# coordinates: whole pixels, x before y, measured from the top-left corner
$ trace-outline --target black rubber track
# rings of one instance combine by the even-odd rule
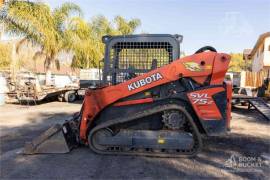
[[[133,115],[129,117],[121,118],[117,118],[103,123],[98,125],[92,129],[89,133],[88,138],[89,147],[95,152],[101,154],[105,154],[126,155],[140,155],[144,156],[165,157],[192,157],[196,155],[201,150],[202,146],[202,139],[197,127],[196,126],[192,118],[184,107],[181,106],[176,104],[171,104],[167,105],[161,105],[151,109],[142,111]],[[194,145],[192,149],[182,150],[179,152],[175,152],[173,153],[165,151],[166,152],[158,152],[150,150],[146,150],[142,152],[134,150],[124,151],[121,147],[110,150],[103,151],[96,148],[95,149],[95,145],[93,142],[92,138],[97,131],[105,128],[109,128],[111,126],[131,121],[157,113],[165,111],[166,110],[178,110],[184,113],[186,116],[190,126],[191,126],[193,138],[194,138]]]

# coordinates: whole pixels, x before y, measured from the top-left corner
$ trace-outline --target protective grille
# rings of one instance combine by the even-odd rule
[[[172,53],[173,49],[172,45],[168,42],[119,42],[114,44],[110,50],[110,58],[112,73],[111,83],[114,84],[120,83],[140,75],[149,71],[156,68],[160,67],[169,63],[174,59]]]

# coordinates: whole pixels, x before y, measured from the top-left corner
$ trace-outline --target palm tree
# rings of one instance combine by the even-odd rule
[[[124,35],[133,34],[137,28],[141,25],[141,21],[138,19],[132,19],[129,21],[120,16],[116,16],[114,19],[116,26],[117,31],[122,35]]]
[[[46,72],[46,85],[51,85],[51,69],[53,64],[59,65],[59,60],[58,62],[57,56],[60,52],[64,50],[68,50],[71,48],[70,44],[70,38],[69,30],[66,24],[72,18],[70,14],[76,14],[78,18],[81,13],[80,8],[76,5],[72,3],[65,3],[60,7],[53,10],[52,11],[50,7],[43,3],[37,3],[26,1],[21,1],[13,0],[6,3],[0,11],[0,19],[5,25],[5,29],[12,34],[14,34],[23,37],[23,38],[19,44],[22,44],[26,41],[30,41],[41,46],[41,51],[36,53],[35,57],[42,55],[45,57],[44,65]]]
[[[73,57],[71,66],[75,68],[83,68],[98,67],[98,62],[102,57],[102,52],[100,51],[101,47],[101,39],[97,39],[90,25],[85,21],[80,18],[73,18],[67,25],[69,30],[67,32],[68,37],[69,35],[70,42],[69,46],[71,50],[72,49],[73,53]]]
[[[70,3],[65,3],[60,7],[52,11],[50,7],[42,3],[35,3],[27,1],[14,1],[9,1],[0,12],[0,19],[6,26],[8,32],[24,37],[18,44],[17,52],[19,49],[20,45],[29,40],[33,43],[35,43],[41,46],[41,51],[34,54],[34,60],[41,56],[45,57],[44,65],[46,70],[46,84],[49,85],[51,81],[51,69],[54,62],[59,68],[59,62],[57,58],[58,53],[64,50],[71,50],[74,54],[71,66],[78,68],[84,68],[97,67],[104,54],[104,45],[101,40],[103,35],[125,35],[134,33],[134,32],[140,24],[140,20],[136,19],[132,19],[129,21],[120,16],[115,17],[114,21],[110,22],[105,16],[95,16],[89,24],[87,22],[80,18],[81,10],[77,5]],[[79,14],[76,16],[69,16],[75,13]]]
[[[72,67],[84,67],[82,68],[98,67],[99,61],[103,58],[104,50],[104,45],[102,42],[102,36],[107,35],[126,35],[134,33],[136,29],[140,26],[140,19],[135,19],[127,20],[120,16],[114,18],[113,22],[110,22],[105,16],[100,15],[92,18],[89,24],[83,20],[79,18],[75,18],[70,22],[68,30],[69,29],[73,31],[70,33],[73,37],[73,42],[72,42],[74,53],[75,53],[73,58]]]

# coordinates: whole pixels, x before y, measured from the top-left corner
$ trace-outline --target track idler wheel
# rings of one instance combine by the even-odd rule
[[[88,143],[90,144],[92,140],[93,146],[94,145],[98,150],[102,150],[102,151],[107,149],[107,146],[101,145],[99,144],[102,144],[102,140],[105,138],[108,138],[113,136],[113,132],[108,128],[103,128],[105,129],[102,129],[98,131],[93,135],[92,139],[90,138],[92,137],[88,136]]]

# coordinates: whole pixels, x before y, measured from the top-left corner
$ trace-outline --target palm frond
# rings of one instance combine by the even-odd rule
[[[46,56],[45,55],[43,51],[38,51],[34,54],[33,59],[35,61],[38,59],[44,57],[42,56]]]
[[[139,19],[132,19],[129,21],[120,16],[116,16],[114,19],[114,21],[116,25],[117,30],[121,33],[119,34],[125,35],[134,33],[137,28],[139,27],[141,23]]]
[[[19,53],[20,50],[24,44],[25,43],[27,42],[27,38],[24,38],[22,39],[18,42],[16,44],[16,53]]]
[[[72,13],[78,13],[80,17],[83,14],[81,8],[77,5],[73,3],[68,3],[70,2],[62,4],[59,8],[57,8],[53,11],[53,15],[56,16],[61,16],[70,17],[68,16]]]
[[[30,22],[13,16],[9,14],[7,7],[4,6],[0,11],[0,21],[5,24],[5,29],[12,33],[17,34],[27,35],[27,38],[31,38],[38,42],[42,42],[43,38],[43,35],[39,32],[37,30]]]
[[[79,15],[76,17],[80,17],[82,14],[82,12],[79,6],[75,4],[71,3],[64,3],[58,8],[57,8],[53,11],[53,15],[55,23],[55,26],[58,31],[63,32],[65,28],[65,22],[69,19],[71,14],[73,14],[77,13]]]

